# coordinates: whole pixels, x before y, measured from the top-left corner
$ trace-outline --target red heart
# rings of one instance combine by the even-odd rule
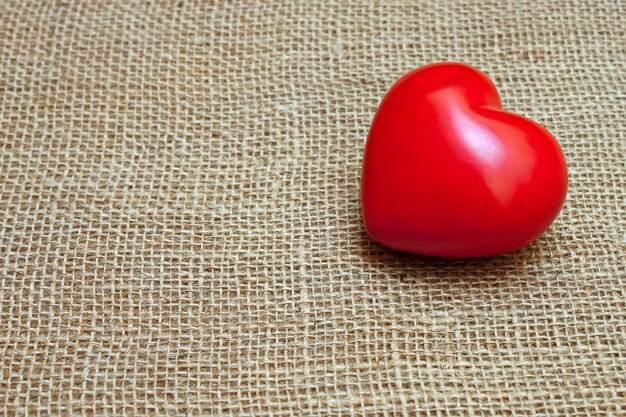
[[[370,130],[365,151],[362,180],[362,206],[366,230],[373,239],[392,248],[419,254],[444,257],[474,257],[495,255],[519,248],[539,237],[555,219],[564,202],[567,190],[567,169],[563,154],[557,142],[545,128],[523,117],[503,111],[497,90],[487,76],[472,67],[456,63],[438,63],[419,68],[402,77],[389,91],[378,108]]]

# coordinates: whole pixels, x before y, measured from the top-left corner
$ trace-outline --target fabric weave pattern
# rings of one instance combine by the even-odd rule
[[[522,415],[618,416],[626,413],[626,161],[624,112],[626,105],[626,5],[620,0],[344,1],[14,1],[0,3],[0,414],[49,416],[126,415],[213,415],[228,416],[372,415],[481,416]],[[544,237],[520,251],[490,259],[447,261],[401,254],[369,241],[361,223],[359,195],[360,167],[367,130],[380,99],[397,78],[413,68],[436,61],[462,61],[485,71],[498,86],[505,108],[540,122],[558,138],[570,166],[570,191],[562,214]]]

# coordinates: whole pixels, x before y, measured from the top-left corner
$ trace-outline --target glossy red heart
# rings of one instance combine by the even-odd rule
[[[521,116],[503,111],[497,90],[487,76],[472,67],[456,63],[438,63],[419,68],[402,77],[385,96],[373,120],[366,145],[362,177],[362,206],[366,230],[373,239],[392,248],[419,254],[444,257],[471,257],[490,256],[515,250],[538,238],[556,218],[564,202],[567,190],[567,169],[563,154],[557,142],[547,130],[538,124]]]

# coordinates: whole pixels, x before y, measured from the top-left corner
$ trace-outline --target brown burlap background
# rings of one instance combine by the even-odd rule
[[[26,1],[1,2],[0,31],[0,198],[0,412],[4,415],[415,415],[528,415],[617,416],[626,413],[625,107],[626,5],[623,1],[447,1],[443,2],[279,1],[258,2]],[[486,260],[436,260],[397,253],[369,241],[361,223],[359,196],[360,166],[368,127],[381,97],[399,76],[417,66],[440,60],[464,61],[486,71],[499,86],[506,108],[540,121],[559,138],[570,166],[570,196],[559,219],[541,240],[515,253]]]

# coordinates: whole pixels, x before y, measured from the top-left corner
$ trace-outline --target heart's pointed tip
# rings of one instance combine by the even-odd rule
[[[448,247],[444,244],[439,243],[431,248],[425,245],[406,246],[402,244],[398,244],[388,241],[384,238],[371,236],[368,231],[368,235],[371,240],[384,247],[403,253],[424,257],[440,259],[488,259],[512,253],[518,251],[534,242],[536,239],[526,243],[514,245],[504,248],[492,248],[486,249],[480,244],[463,248],[458,247],[453,244]]]

